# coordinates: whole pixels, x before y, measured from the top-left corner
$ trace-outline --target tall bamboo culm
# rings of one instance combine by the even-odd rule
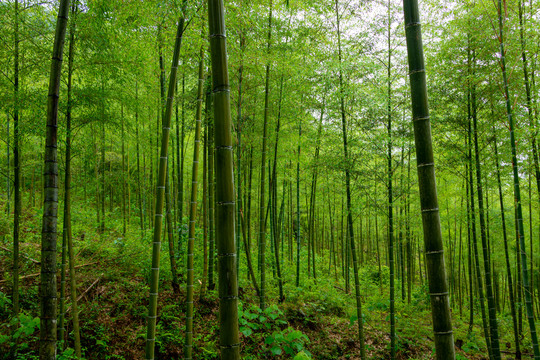
[[[529,324],[534,355],[535,360],[540,359],[540,352],[538,344],[537,334],[535,325],[531,292],[531,286],[529,282],[529,276],[527,266],[527,259],[524,234],[522,209],[519,178],[519,172],[517,160],[516,140],[515,133],[515,127],[510,99],[506,69],[504,42],[504,27],[502,9],[502,0],[498,0],[499,24],[499,36],[501,59],[501,65],[504,87],[507,115],[510,128],[510,137],[512,156],[515,204],[516,210],[516,217],[519,246],[521,261],[521,267],[526,308]]]
[[[61,0],[58,13],[52,57],[48,93],[45,154],[44,159],[44,195],[41,250],[40,306],[40,360],[54,360],[56,356],[57,326],[57,280],[56,276],[57,268],[57,232],[58,198],[57,128],[58,118],[59,89],[60,85],[63,49],[68,20],[69,0]]]
[[[425,253],[432,313],[436,358],[440,360],[455,359],[455,353],[449,299],[441,230],[437,194],[435,172],[428,104],[426,80],[420,22],[418,0],[403,0],[411,95],[412,117],[414,128],[419,188],[424,235]]]
[[[167,170],[167,158],[171,119],[177,72],[181,44],[184,28],[184,18],[183,13],[178,22],[178,26],[177,31],[169,80],[168,94],[166,102],[165,115],[162,122],[162,128],[161,145],[159,165],[158,179],[156,191],[155,216],[152,255],[152,262],[150,283],[149,308],[147,322],[147,330],[146,347],[145,351],[147,360],[154,360],[155,337],[157,313],[157,308],[159,277],[159,266],[163,217],[163,207],[165,199],[165,190]]]
[[[198,75],[198,89],[197,94],[196,121],[192,173],[192,182],[189,218],[189,228],[187,256],[186,311],[185,345],[184,354],[184,359],[188,360],[192,359],[193,323],[194,269],[194,251],[195,229],[195,224],[197,212],[197,201],[198,169],[200,140],[202,111],[204,75],[204,53],[203,48],[201,45]]]
[[[65,176],[64,209],[63,248],[67,243],[67,247],[69,262],[70,286],[72,309],[72,317],[75,353],[78,358],[82,357],[78,304],[77,299],[75,265],[75,258],[72,237],[71,214],[71,152],[72,130],[71,126],[72,114],[72,87],[75,29],[75,16],[77,9],[77,4],[75,0],[71,7],[70,40],[68,54],[68,76],[66,122]],[[67,249],[63,249],[62,257],[64,261],[65,256],[64,251]],[[63,337],[59,339],[62,341]]]
[[[240,360],[240,344],[238,330],[238,287],[236,269],[235,222],[235,201],[233,163],[233,152],[231,128],[230,98],[226,40],[226,32],[223,0],[208,0],[209,27],[214,101],[214,137],[216,166],[216,243],[218,258],[218,282],[220,310],[220,341],[221,359],[226,360]]]

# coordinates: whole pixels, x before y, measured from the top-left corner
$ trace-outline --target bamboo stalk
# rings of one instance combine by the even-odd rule
[[[437,359],[454,359],[455,355],[449,299],[438,204],[434,163],[428,105],[426,79],[418,4],[418,0],[405,0],[403,1],[411,94],[412,116],[414,127],[419,187],[427,270],[433,322],[434,339]]]
[[[162,131],[158,178],[156,190],[155,213],[151,271],[148,318],[147,323],[147,328],[146,347],[145,351],[147,360],[154,360],[154,354],[157,311],[158,290],[159,282],[159,267],[163,213],[163,207],[165,200],[165,192],[168,148],[172,110],[176,81],[177,71],[179,60],[179,55],[184,29],[184,17],[183,13],[178,22],[176,38],[174,49],[169,81],[168,94],[166,102],[165,115],[162,122]]]
[[[226,360],[240,360],[240,344],[238,330],[238,286],[236,270],[235,221],[235,202],[233,164],[233,148],[232,144],[229,82],[227,58],[226,35],[223,0],[209,0],[208,4],[210,44],[212,64],[212,75],[214,99],[214,136],[217,166],[216,171],[216,243],[218,255],[218,283],[220,303],[220,341],[221,359]]]
[[[57,238],[58,190],[57,134],[59,93],[63,49],[68,20],[69,0],[61,0],[57,20],[49,81],[46,136],[44,163],[44,198],[41,249],[40,314],[40,344],[39,348],[40,360],[54,360],[56,356],[57,328]]]

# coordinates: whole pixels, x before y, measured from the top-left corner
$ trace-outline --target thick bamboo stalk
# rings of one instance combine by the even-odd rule
[[[211,56],[212,62],[212,75],[214,99],[214,138],[216,162],[216,230],[216,241],[218,260],[218,280],[220,311],[220,341],[221,359],[226,360],[240,360],[240,344],[238,330],[238,287],[236,269],[235,222],[235,200],[233,166],[233,147],[231,129],[230,99],[226,39],[226,32],[223,0],[208,0],[209,28]]]
[[[412,117],[414,128],[421,209],[424,233],[424,239],[431,304],[436,355],[437,359],[454,359],[455,355],[449,299],[439,214],[434,163],[429,116],[426,80],[418,4],[418,0],[404,0],[404,13],[411,93]]]
[[[57,326],[57,278],[56,274],[57,242],[58,187],[57,136],[59,91],[61,76],[62,57],[68,18],[69,0],[60,0],[51,65],[48,94],[46,137],[44,164],[44,195],[41,252],[40,310],[40,344],[39,348],[40,360],[54,360],[56,356]]]

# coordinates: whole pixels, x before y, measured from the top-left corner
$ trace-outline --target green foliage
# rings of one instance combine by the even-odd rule
[[[309,338],[299,330],[295,330],[287,325],[287,321],[283,320],[283,313],[276,304],[271,305],[263,311],[257,305],[252,305],[244,310],[244,304],[239,303],[239,319],[240,331],[247,339],[249,345],[257,343],[264,340],[265,347],[264,350],[265,356],[278,356],[282,355],[293,356],[300,356],[299,359],[310,359],[310,353],[303,347],[309,342]],[[271,332],[271,335],[265,335]]]
[[[37,340],[37,332],[39,329],[40,321],[39,317],[33,317],[22,312],[18,316],[12,317],[9,323],[0,325],[8,331],[0,331],[0,349],[4,348],[14,352],[11,354],[14,359],[27,359],[26,355],[33,356],[33,350],[30,345]]]
[[[263,311],[257,305],[252,305],[247,309],[244,310],[242,303],[239,303],[239,307],[238,311],[239,315],[239,327],[240,331],[244,336],[249,337],[255,332],[261,332],[267,330],[287,324],[287,322],[279,318],[284,315],[281,310],[275,304],[268,307]]]
[[[183,346],[184,342],[184,336],[183,327],[177,325],[183,323],[183,318],[180,306],[175,304],[176,305],[168,305],[164,306],[161,312],[161,319],[157,324],[156,343],[159,353],[166,354],[171,345]]]
[[[286,355],[292,356],[304,350],[304,354],[307,355],[308,353],[304,349],[304,344],[310,341],[309,340],[308,337],[300,331],[288,327],[287,329],[279,331],[275,331],[269,336],[265,337],[265,344],[270,347],[270,353],[273,355],[281,355],[284,351]]]
[[[11,307],[11,300],[6,294],[1,291],[0,292],[0,318],[7,318]]]

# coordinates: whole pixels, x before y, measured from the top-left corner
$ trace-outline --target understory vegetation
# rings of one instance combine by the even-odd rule
[[[427,0],[206,0],[0,0],[0,360],[129,359],[296,359],[540,359],[537,331],[540,309],[540,193],[538,56],[540,52],[540,0]]]

